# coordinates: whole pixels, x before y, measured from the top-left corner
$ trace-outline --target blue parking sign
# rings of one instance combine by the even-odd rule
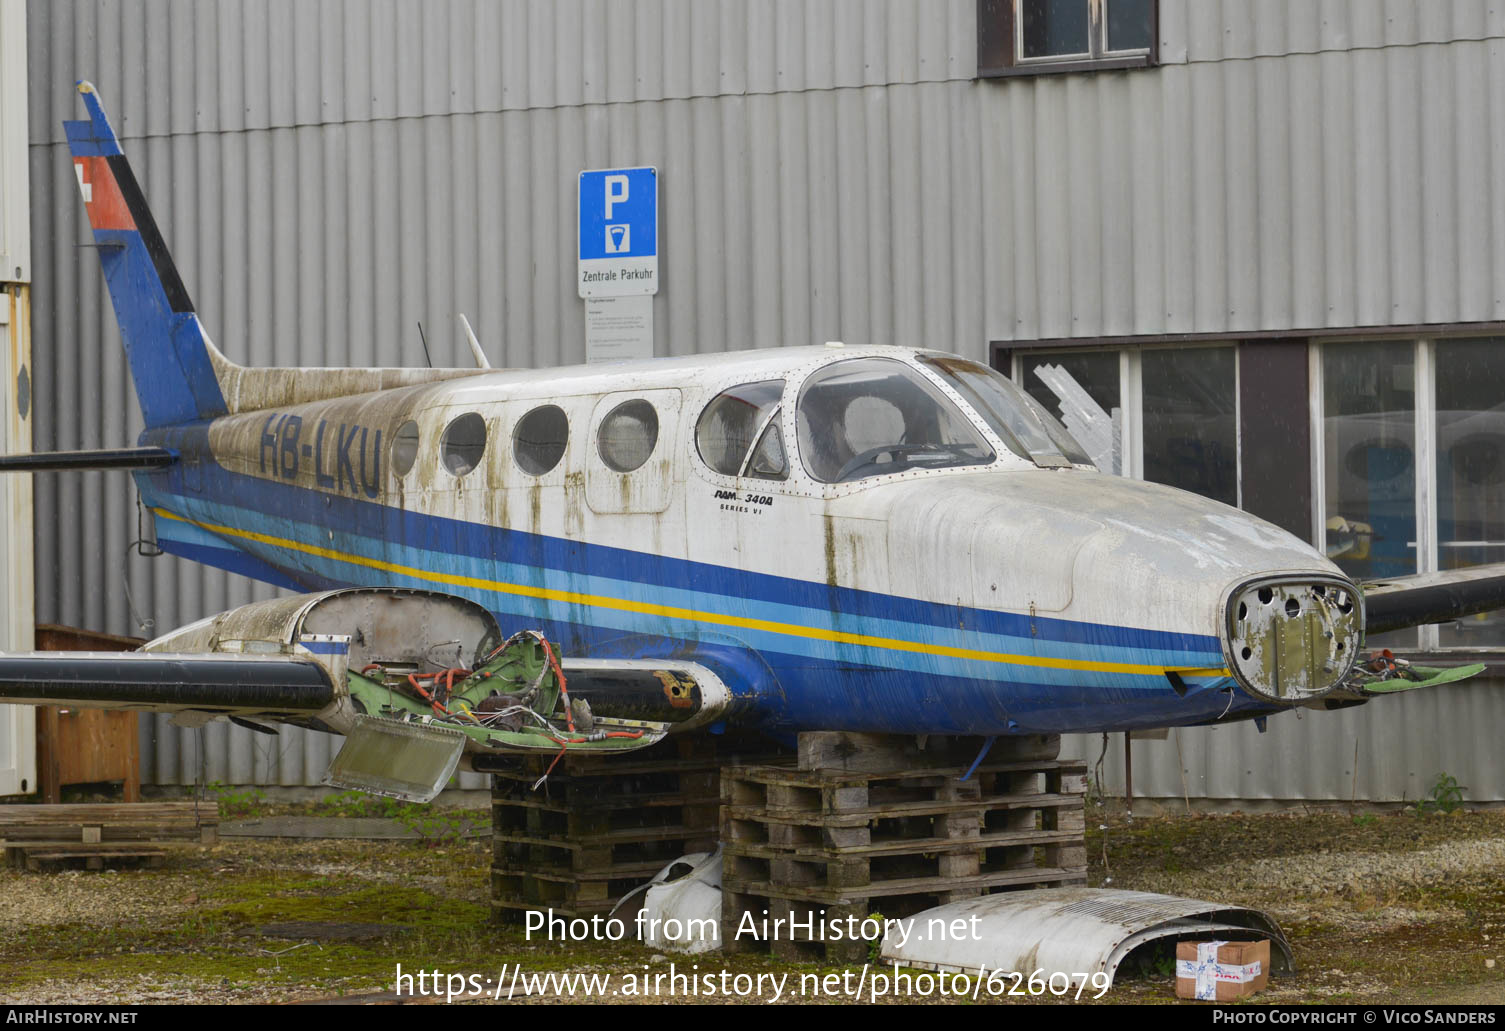
[[[657,203],[658,170],[652,167],[581,171],[579,179],[578,212],[579,293],[581,297],[625,296],[658,292]]]

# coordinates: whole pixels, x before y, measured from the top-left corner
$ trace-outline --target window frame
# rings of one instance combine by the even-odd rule
[[[658,452],[663,438],[663,420],[656,405],[645,396],[632,396],[617,403],[604,414],[594,428],[594,449],[601,466],[611,474],[618,476],[631,476],[649,464]],[[605,433],[608,423],[624,409],[635,405],[644,405],[653,416],[653,432],[652,441],[645,456],[636,464],[626,468],[619,468],[610,460],[604,447]]]
[[[1023,0],[977,0],[978,78],[1001,78],[1014,76],[1092,72],[1156,67],[1159,63],[1160,33],[1159,0],[1148,0],[1150,11],[1150,43],[1146,49],[1107,51],[1107,27],[1103,4],[1113,0],[1087,0],[1089,19],[1089,52],[1069,55],[1026,57],[1022,54]]]
[[[457,483],[476,471],[486,467],[493,431],[492,421],[479,409],[461,405],[445,408],[462,408],[461,413],[446,419],[439,433],[436,454],[439,468]],[[450,467],[449,459],[451,448],[450,434],[461,421],[473,417],[480,423],[482,434],[480,448],[475,462],[462,471],[457,472]],[[455,444],[455,450],[467,445]]]
[[[1193,344],[1169,343],[1130,345],[1120,343],[1094,346],[1087,340],[1082,347],[1031,348],[1027,344],[1013,345],[1010,350],[1008,376],[1022,389],[1027,389],[1024,374],[1027,358],[1089,353],[1116,353],[1118,360],[1119,406],[1122,415],[1119,443],[1123,470],[1118,473],[1105,469],[1100,471],[1107,475],[1120,475],[1137,480],[1145,480],[1144,463],[1143,355],[1149,351],[1231,349],[1235,356],[1233,381],[1235,442],[1234,472],[1236,507],[1243,508],[1244,500],[1242,427],[1243,411],[1241,365],[1237,357],[1241,339],[1202,340]]]
[[[1426,335],[1378,333],[1361,338],[1363,342],[1380,343],[1410,342],[1413,348],[1414,392],[1413,456],[1417,561],[1417,575],[1441,571],[1441,544],[1439,528],[1440,485],[1437,458],[1438,426],[1436,358],[1438,345],[1473,339],[1500,337],[1500,332],[1481,331]],[[1351,338],[1317,337],[1310,340],[1308,353],[1311,388],[1312,440],[1311,473],[1314,486],[1312,501],[1312,541],[1324,541],[1327,515],[1325,494],[1326,460],[1323,432],[1326,418],[1324,360],[1326,346],[1355,343]],[[1498,662],[1505,651],[1505,643],[1464,647],[1443,645],[1440,624],[1418,626],[1415,654],[1456,658],[1472,655],[1491,657]]]
[[[532,405],[514,422],[510,439],[509,456],[511,466],[534,481],[548,476],[564,464],[568,456],[570,443],[574,435],[569,413],[556,400],[540,400],[527,403]],[[520,459],[519,435],[528,419],[548,409],[555,409],[563,415],[565,427],[565,438],[558,457],[548,468],[538,472],[531,471]]]

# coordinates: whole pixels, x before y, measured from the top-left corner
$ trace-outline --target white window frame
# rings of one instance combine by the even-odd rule
[[[1413,337],[1366,336],[1359,340],[1336,338],[1316,338],[1309,342],[1309,379],[1310,385],[1312,497],[1312,539],[1320,549],[1324,540],[1327,512],[1324,426],[1325,412],[1324,350],[1328,346],[1362,342],[1385,343],[1408,341],[1413,345],[1414,393],[1414,449],[1416,549],[1418,574],[1438,572],[1440,565],[1440,545],[1438,519],[1436,369],[1436,344],[1497,335],[1488,333]],[[1416,649],[1422,654],[1505,650],[1505,645],[1459,648],[1442,646],[1439,624],[1420,626]]]
[[[1108,30],[1105,5],[1112,0],[1085,0],[1088,6],[1088,51],[1027,57],[1024,53],[1024,0],[1013,0],[1014,40],[1014,66],[1022,68],[1065,63],[1080,64],[1151,56],[1152,46],[1118,50],[1109,49],[1107,34]],[[1158,12],[1157,5],[1151,4],[1152,16]]]

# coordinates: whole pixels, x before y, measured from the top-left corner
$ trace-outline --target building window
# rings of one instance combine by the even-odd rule
[[[1039,352],[1020,355],[1017,369],[1021,384],[1033,398],[1063,422],[1100,470],[1165,484],[1232,505],[1239,504],[1238,459],[1237,351],[1233,346],[1103,349],[1086,352]]]
[[[1234,506],[1239,504],[1237,443],[1238,439],[1236,349],[1229,347],[1144,350],[1141,355],[1142,476],[1147,480],[1174,486]]]
[[[1158,43],[1158,0],[977,0],[979,77],[1148,67],[1155,63]]]
[[[1505,388],[1505,338],[1441,341],[1435,344],[1435,390],[1438,568],[1442,571],[1505,560]],[[1472,648],[1505,646],[1505,612],[1485,613],[1438,626],[1440,648]]]
[[[1317,414],[1317,529],[1330,557],[1352,576],[1364,580],[1458,569],[1505,560],[1505,387],[1505,337],[1329,342],[1315,347],[1311,368],[1321,376],[1321,408]],[[1490,613],[1371,637],[1365,647],[1401,650],[1494,649],[1505,647],[1505,614]]]

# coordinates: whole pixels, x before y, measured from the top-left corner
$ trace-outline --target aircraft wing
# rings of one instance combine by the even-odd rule
[[[1446,622],[1466,616],[1505,607],[1505,563],[1495,563],[1461,569],[1363,582],[1366,615],[1365,630],[1368,635],[1420,625]]]
[[[193,712],[214,716],[295,718],[319,712],[335,701],[335,690],[328,669],[311,659],[286,655],[178,654],[155,652],[44,652],[0,653],[0,702],[35,705],[58,705],[171,713]]]

